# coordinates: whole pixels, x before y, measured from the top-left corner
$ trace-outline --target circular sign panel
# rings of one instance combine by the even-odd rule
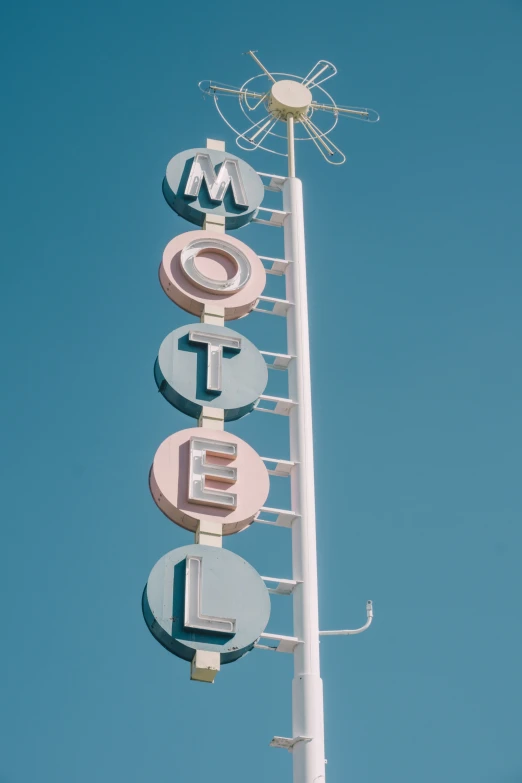
[[[225,664],[237,660],[250,650],[266,627],[270,614],[270,597],[262,579],[252,566],[239,556],[225,549],[194,544],[175,549],[163,556],[152,569],[143,594],[142,605],[144,618],[151,633],[165,648],[182,659],[191,661],[197,649],[220,653],[220,663]]]
[[[266,501],[269,491],[269,476],[264,463],[255,450],[246,442],[229,432],[204,428],[190,428],[173,434],[162,443],[155,454],[149,477],[149,485],[154,501],[167,517],[182,527],[195,532],[199,521],[204,521],[222,535],[229,535],[240,531],[249,525]]]
[[[245,225],[255,217],[264,196],[264,188],[261,178],[252,167],[236,156],[227,152],[204,148],[195,148],[177,154],[168,164],[163,184],[163,192],[168,205],[182,217],[199,226],[203,226],[206,215],[217,215],[225,218],[225,228],[231,230]]]
[[[181,326],[169,334],[162,342],[154,368],[154,375],[159,391],[173,406],[196,419],[200,416],[203,406],[222,409],[226,421],[236,420],[250,412],[266,387],[268,380],[268,371],[266,363],[258,349],[244,336],[226,327],[203,323]]]
[[[232,237],[209,231],[192,231],[177,236],[166,246],[159,272],[160,283],[167,296],[183,309],[196,315],[202,315],[205,306],[216,306],[224,308],[226,321],[246,316],[255,306],[266,285],[266,273],[261,260],[246,244]]]

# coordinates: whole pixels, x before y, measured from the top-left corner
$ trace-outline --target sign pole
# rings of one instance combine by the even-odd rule
[[[290,412],[290,459],[297,464],[291,474],[292,509],[299,515],[292,525],[292,547],[293,577],[298,583],[293,595],[294,623],[294,636],[300,640],[294,651],[294,676],[292,688],[293,739],[300,738],[293,747],[293,783],[321,783],[325,778],[323,689],[320,674],[317,561],[313,447],[310,356],[302,183],[295,175],[293,129],[293,118],[288,117],[289,175],[283,186],[283,208],[288,214],[284,223],[284,238],[285,260],[289,261],[286,276],[286,299],[293,303],[288,312],[287,323],[288,353],[296,358],[289,365],[289,397],[297,403]]]

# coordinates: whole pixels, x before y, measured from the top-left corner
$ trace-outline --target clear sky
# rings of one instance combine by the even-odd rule
[[[191,228],[167,207],[160,190],[165,167],[173,155],[213,137],[234,140],[196,87],[201,78],[239,84],[257,71],[243,51],[254,47],[270,69],[305,74],[320,57],[334,61],[340,72],[330,84],[338,103],[376,107],[383,117],[379,125],[341,122],[333,138],[349,155],[345,167],[328,167],[314,150],[298,149],[298,173],[305,183],[316,455],[321,625],[322,629],[360,625],[367,597],[375,600],[375,626],[358,638],[324,639],[321,645],[325,692],[328,783],[518,783],[522,782],[521,717],[521,397],[521,138],[522,5],[519,0],[396,1],[245,3],[26,0],[2,5],[2,368],[2,599],[0,783],[143,783],[156,780],[266,783],[291,780],[291,756],[267,746],[274,734],[290,736],[291,657],[257,651],[222,670],[214,686],[190,683],[188,666],[155,643],[141,617],[140,596],[151,567],[164,553],[192,539],[163,516],[149,496],[147,477],[152,455],[165,436],[193,424],[156,392],[151,366],[165,334],[192,319],[167,300],[156,278],[163,246],[175,235]],[[289,532],[258,526],[226,542],[265,575],[291,577]],[[286,456],[285,422],[256,412],[230,427],[265,456]],[[255,314],[235,325],[264,350],[284,350],[282,320]],[[281,252],[279,230],[248,226],[237,235],[262,255]],[[292,633],[288,599],[275,598],[269,631]],[[281,160],[262,153],[246,157],[259,170],[285,173]],[[272,498],[283,504],[285,490],[277,487]]]

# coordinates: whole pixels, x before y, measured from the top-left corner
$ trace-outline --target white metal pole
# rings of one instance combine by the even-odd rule
[[[293,121],[288,123],[289,159],[289,176],[285,182],[283,192],[284,209],[289,213],[284,224],[285,258],[290,261],[287,273],[287,299],[293,303],[288,312],[288,352],[296,357],[289,365],[289,396],[298,403],[290,412],[290,457],[296,464],[291,477],[292,510],[299,514],[292,527],[292,544],[293,578],[300,581],[294,592],[294,634],[301,642],[294,650],[294,675],[292,691],[293,738],[303,737],[293,747],[293,783],[323,783],[325,779],[323,690],[320,674],[317,562],[310,362],[302,184],[293,171]]]
[[[294,119],[292,115],[287,116],[287,128],[288,150],[288,177],[295,177],[295,151],[294,128]]]

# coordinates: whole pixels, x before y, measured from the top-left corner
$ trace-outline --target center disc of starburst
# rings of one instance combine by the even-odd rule
[[[268,107],[270,113],[280,119],[285,120],[290,116],[298,119],[307,113],[313,98],[311,92],[304,84],[291,80],[282,80],[274,83],[271,89]]]

